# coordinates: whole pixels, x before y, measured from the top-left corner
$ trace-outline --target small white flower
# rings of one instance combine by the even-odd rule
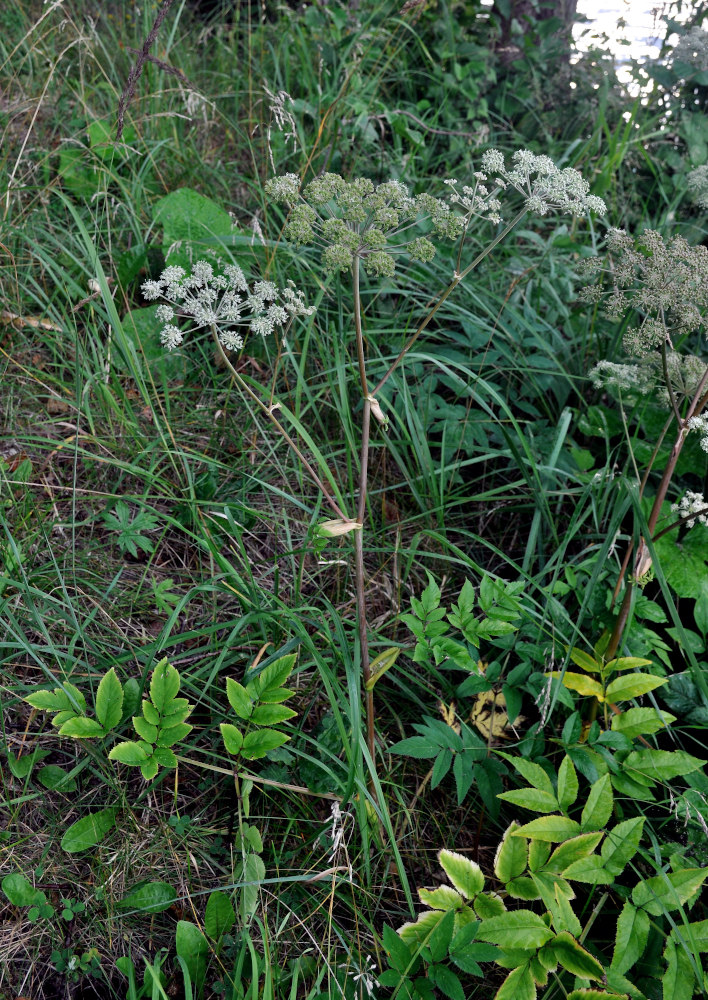
[[[174,316],[174,311],[171,306],[162,304],[156,308],[156,318],[161,322],[166,323],[170,323]]]
[[[183,339],[183,335],[179,328],[173,325],[167,325],[162,329],[160,337],[162,345],[169,350],[172,350],[181,345]]]

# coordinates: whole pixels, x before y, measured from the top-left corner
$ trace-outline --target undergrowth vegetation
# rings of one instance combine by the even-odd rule
[[[3,430],[0,446],[0,998],[137,998],[516,1000],[682,1000],[706,995],[708,839],[708,499],[707,209],[708,203],[708,12],[703,4],[665,4],[662,53],[621,81],[604,47],[577,53],[555,3],[278,4],[40,0],[0,9],[0,342]]]

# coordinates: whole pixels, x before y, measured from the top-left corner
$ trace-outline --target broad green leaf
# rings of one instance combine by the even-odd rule
[[[137,716],[132,719],[134,728],[142,740],[152,744],[156,741],[158,733],[158,727],[150,723],[142,716]]]
[[[536,819],[518,828],[513,835],[554,843],[561,843],[581,833],[580,825],[575,821],[563,816],[553,815]]]
[[[507,911],[502,915],[483,921],[477,931],[477,937],[481,940],[498,945],[505,949],[537,949],[555,936],[539,915],[527,910]]]
[[[210,950],[208,942],[201,930],[195,924],[181,919],[177,924],[175,939],[175,946],[177,955],[182,958],[186,965],[192,982],[200,989],[204,980],[207,962]]]
[[[51,751],[35,748],[32,752],[21,757],[17,757],[9,750],[7,750],[8,764],[12,775],[20,780],[26,779],[36,762],[43,760]]]
[[[142,775],[145,780],[152,780],[158,772],[159,766],[157,759],[152,755],[145,762],[140,765]]]
[[[611,672],[627,670],[636,670],[644,666],[652,666],[653,664],[651,660],[638,657],[620,657],[612,660],[605,664],[605,668],[606,672]]]
[[[162,713],[166,710],[169,704],[176,696],[180,687],[180,678],[177,671],[164,657],[154,668],[150,684],[150,695],[152,702],[157,710]]]
[[[117,901],[116,906],[120,909],[155,913],[164,911],[170,908],[177,898],[177,893],[173,886],[163,881],[140,883],[128,892],[121,900]]]
[[[540,893],[533,878],[526,876],[522,876],[513,879],[506,883],[506,889],[511,897],[528,901],[536,900],[540,898]]]
[[[399,973],[407,972],[411,967],[413,962],[410,948],[395,931],[390,925],[384,925],[383,932],[383,945],[389,961],[389,965]]]
[[[245,913],[247,920],[251,920],[259,908],[260,886],[266,874],[264,862],[258,854],[251,853],[246,856],[243,872],[243,878],[246,884],[241,888],[240,910]]]
[[[603,831],[598,831],[581,834],[566,841],[556,848],[545,865],[544,870],[559,873],[564,872],[571,864],[580,859],[587,857],[593,853],[603,836]]]
[[[633,772],[637,772],[653,781],[666,781],[678,776],[690,773],[703,767],[705,762],[683,751],[666,751],[655,749],[643,749],[631,752],[625,760],[623,765],[633,778]]]
[[[153,751],[153,756],[159,765],[168,768],[176,768],[178,763],[177,758],[173,751],[167,747],[156,746]]]
[[[536,871],[543,867],[551,853],[551,843],[537,839],[530,841],[528,851],[529,863],[529,871]],[[517,833],[519,828],[517,825],[516,831]]]
[[[665,947],[664,955],[667,965],[666,972],[662,978],[663,996],[664,1000],[691,1000],[694,994],[695,976],[690,958],[683,947],[677,945],[670,936]]]
[[[262,758],[270,751],[282,745],[290,739],[289,735],[270,729],[263,729],[257,731],[249,732],[244,738],[242,750],[242,755],[248,760],[253,760]]]
[[[150,725],[159,726],[161,721],[161,714],[149,700],[145,699],[142,702],[142,710],[143,716]]]
[[[178,697],[173,699],[168,705],[166,710],[161,716],[159,720],[159,725],[164,728],[171,727],[184,721],[191,711],[191,707],[187,699]]]
[[[474,911],[479,918],[483,920],[498,916],[505,912],[506,908],[502,899],[495,893],[480,893],[475,897],[473,905]]]
[[[703,920],[690,923],[687,928],[681,927],[681,933],[684,938],[691,943],[691,947],[697,948],[700,952],[704,952],[708,951],[708,919]]]
[[[602,664],[578,647],[573,647],[570,652],[570,657],[573,663],[585,670],[594,673],[601,673],[602,669]]]
[[[564,878],[573,881],[589,884],[609,884],[613,882],[613,877],[605,868],[601,859],[594,855],[577,860],[567,867],[562,873]]]
[[[632,903],[654,916],[660,916],[664,911],[677,909],[689,901],[700,888],[708,876],[708,868],[703,869],[688,869],[670,873],[664,873],[638,883],[632,891]]]
[[[528,857],[528,845],[523,838],[512,836],[513,832],[518,829],[519,825],[516,821],[512,821],[498,847],[494,862],[494,871],[497,877],[501,882],[505,883],[521,875],[526,868]]]
[[[615,702],[639,697],[667,683],[667,679],[655,675],[638,673],[618,677],[609,684],[606,690],[606,697],[608,701]]]
[[[524,964],[511,972],[495,995],[494,1000],[537,1000],[537,990],[528,964]]]
[[[209,896],[205,910],[204,927],[207,934],[212,940],[217,941],[225,934],[229,933],[236,920],[236,915],[229,896],[221,890],[215,890]]]
[[[480,868],[475,862],[457,853],[442,848],[438,855],[438,860],[453,886],[468,899],[472,898],[479,892],[483,890],[485,880]]]
[[[555,897],[553,904],[550,908],[552,915],[552,922],[557,932],[567,931],[574,937],[579,937],[582,932],[582,926],[565,895],[560,891],[558,885],[555,888]]]
[[[236,727],[230,724],[222,723],[220,729],[226,750],[231,754],[238,755],[242,749],[243,743],[243,735]]]
[[[548,971],[536,955],[529,961],[529,969],[537,987],[545,987],[548,982]]]
[[[136,678],[129,678],[123,686],[123,695],[122,718],[127,719],[137,712],[138,705],[140,701],[140,686]]]
[[[61,847],[68,853],[78,853],[92,848],[102,840],[115,824],[117,807],[110,807],[98,811],[84,817],[72,824],[66,831],[61,841]]]
[[[239,683],[231,678],[227,678],[226,683],[227,697],[232,708],[238,717],[245,720],[249,719],[253,711],[254,703],[246,689]]]
[[[452,910],[448,910],[444,914],[442,918],[432,931],[428,939],[427,944],[430,951],[433,962],[441,962],[446,956],[453,936],[455,923],[455,915]]]
[[[56,765],[48,765],[41,768],[37,774],[37,778],[42,785],[47,789],[60,791],[65,793],[73,791],[77,788],[77,784],[74,778],[70,776],[64,769]]]
[[[3,892],[12,905],[17,906],[26,906],[37,905],[46,901],[46,897],[44,893],[37,889],[30,883],[26,877],[19,873],[11,873],[4,877],[1,884]]]
[[[610,775],[605,774],[591,786],[581,817],[581,827],[584,832],[603,829],[612,814],[613,804],[613,794]]]
[[[169,747],[182,740],[190,733],[193,727],[189,724],[185,723],[178,723],[180,724],[160,729],[157,739],[157,745],[164,747]]]
[[[266,726],[273,726],[291,719],[297,715],[297,712],[281,704],[260,704],[254,708],[250,721],[255,725]]]
[[[508,754],[499,752],[499,755],[505,759],[533,786],[552,795],[555,795],[553,784],[548,774],[540,765],[521,757],[514,757]]]
[[[466,995],[458,977],[447,965],[441,964],[437,964],[428,967],[428,977],[441,994],[449,1000],[466,1000]]]
[[[59,735],[80,739],[101,737],[107,735],[104,727],[96,720],[88,718],[84,716],[74,716],[66,721],[58,730]]]
[[[409,922],[404,924],[398,929],[398,933],[404,942],[413,947],[417,948],[425,944],[433,930],[443,918],[444,914],[442,911],[430,910],[420,914],[415,922]]]
[[[584,696],[592,696],[597,697],[599,701],[604,701],[602,684],[598,681],[586,675],[570,671],[563,673],[560,671],[552,671],[550,676],[560,679],[562,683],[567,689],[575,691]]]
[[[611,726],[612,730],[624,734],[631,740],[640,735],[648,735],[658,731],[675,721],[676,717],[665,711],[659,711],[653,708],[634,707],[613,716]]]
[[[297,654],[293,653],[279,658],[266,666],[262,672],[251,682],[260,696],[264,695],[268,692],[282,687],[289,677],[295,665]]]
[[[561,763],[558,772],[557,796],[560,808],[565,813],[576,800],[579,789],[579,784],[576,771],[572,761],[570,757],[566,755]]]
[[[103,676],[96,693],[95,706],[96,717],[106,731],[113,729],[121,721],[123,701],[123,688],[113,667]]]
[[[418,894],[422,903],[432,909],[446,910],[453,909],[458,909],[464,905],[464,899],[457,891],[449,886],[442,885],[434,890],[430,890],[423,888],[418,889]]]
[[[568,933],[564,931],[557,935],[551,942],[551,946],[561,966],[573,974],[581,978],[601,980],[604,976],[603,966]]]
[[[51,691],[41,689],[33,692],[23,699],[34,708],[40,711],[49,711],[54,712],[64,710],[72,710],[72,706],[69,698],[61,689],[58,688]]]
[[[554,812],[559,809],[559,804],[555,796],[545,791],[535,788],[525,788],[512,790],[498,794],[497,798],[532,811],[544,813]]]
[[[612,966],[618,973],[623,973],[629,970],[638,960],[642,955],[647,943],[650,926],[649,918],[646,912],[635,908],[628,899],[624,905],[617,922],[616,937],[612,962]]]
[[[108,755],[108,759],[130,766],[136,766],[141,765],[148,759],[148,754],[137,742],[127,741],[118,744],[112,748]]]

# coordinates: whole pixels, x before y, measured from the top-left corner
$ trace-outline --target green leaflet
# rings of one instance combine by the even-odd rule
[[[558,772],[558,777],[557,796],[560,808],[565,813],[570,807],[576,801],[579,789],[579,784],[576,771],[573,763],[570,757],[566,755],[561,763]]]
[[[581,833],[581,827],[577,822],[566,817],[555,815],[536,819],[520,827],[515,831],[514,836],[524,836],[529,838],[552,843],[560,843]]]
[[[615,946],[612,961],[612,966],[618,973],[623,973],[630,969],[642,955],[647,942],[650,925],[649,917],[645,911],[636,908],[630,901],[626,901],[620,914],[617,923]]]
[[[496,944],[505,949],[537,949],[554,937],[553,933],[538,914],[526,910],[508,911],[502,915],[483,921],[478,929],[477,937],[481,940]]]
[[[632,751],[624,761],[624,766],[633,778],[633,771],[653,781],[665,781],[678,776],[690,773],[703,767],[705,762],[683,751],[665,751],[652,748]]]
[[[632,903],[653,916],[659,916],[665,911],[679,908],[690,900],[700,888],[708,876],[708,868],[704,869],[688,869],[670,873],[664,873],[638,883],[632,891]]]
[[[123,689],[114,668],[111,668],[104,676],[99,684],[96,694],[95,709],[97,719],[106,732],[117,726],[121,720],[123,703]]]
[[[497,849],[494,864],[494,870],[497,877],[501,882],[506,883],[522,874],[526,869],[528,858],[528,845],[524,838],[511,836],[519,828],[519,824],[514,820],[507,829]]]
[[[61,841],[61,847],[69,853],[78,853],[90,849],[100,842],[115,824],[117,807],[110,807],[95,812],[80,819],[71,825],[64,834]]]
[[[453,886],[468,899],[472,898],[483,890],[485,880],[480,868],[475,862],[457,853],[444,849],[438,853],[438,860]]]
[[[582,812],[580,824],[583,832],[603,829],[612,814],[613,802],[613,793],[609,774],[605,774],[592,785]]]

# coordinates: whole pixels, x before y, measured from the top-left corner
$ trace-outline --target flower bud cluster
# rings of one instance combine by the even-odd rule
[[[690,418],[688,422],[689,429],[697,431],[701,435],[700,446],[704,451],[708,452],[708,415],[701,415]]]
[[[463,223],[446,202],[426,193],[413,197],[401,182],[393,180],[377,185],[365,177],[348,182],[336,173],[324,173],[306,185],[300,193],[298,175],[288,174],[270,179],[266,185],[266,193],[273,201],[287,205],[291,210],[285,232],[286,238],[297,245],[317,244],[322,248],[325,268],[330,272],[347,272],[358,257],[368,274],[389,277],[395,273],[396,257],[404,253],[413,259],[428,263],[435,255],[435,246],[426,235],[407,239],[402,235],[414,226],[425,224],[433,236],[455,240],[463,232]]]
[[[667,351],[664,358],[657,351],[643,357],[635,364],[614,363],[606,360],[600,361],[589,374],[589,379],[597,389],[605,389],[613,395],[631,399],[648,396],[667,407],[671,405],[671,396],[679,404],[693,398],[705,374],[706,364],[702,359],[692,354],[683,355],[675,351]]]
[[[186,320],[188,328],[214,328],[222,345],[232,351],[243,347],[243,334],[245,330],[265,337],[287,324],[297,315],[312,315],[314,308],[305,306],[303,293],[290,282],[285,288],[279,288],[272,281],[256,281],[250,287],[239,265],[218,263],[216,272],[212,264],[203,259],[193,264],[189,274],[180,266],[167,266],[157,280],[148,280],[141,285],[144,298],[149,301],[163,300],[156,310],[158,320],[164,324],[160,335],[163,346],[172,351],[183,342]]]
[[[692,528],[695,524],[697,520],[700,524],[708,525],[708,503],[704,498],[703,494],[691,491],[687,491],[683,498],[677,503],[671,505],[671,511],[679,514],[682,519],[689,515],[696,514],[696,517],[686,522],[687,528]],[[697,513],[702,510],[704,513]]]
[[[708,209],[708,164],[704,164],[696,168],[689,173],[686,178],[688,191],[692,201],[702,209]]]
[[[624,230],[610,229],[607,238],[610,267],[603,269],[593,262],[594,269],[610,276],[610,291],[606,293],[602,278],[581,292],[581,299],[590,302],[604,302],[607,314],[613,319],[621,319],[628,309],[635,309],[642,318],[638,326],[630,328],[625,336],[624,348],[632,357],[644,357],[654,350],[672,342],[672,337],[698,332],[704,327],[708,310],[708,247],[692,246],[682,237],[676,236],[665,240],[657,231],[647,230],[635,241]]]

